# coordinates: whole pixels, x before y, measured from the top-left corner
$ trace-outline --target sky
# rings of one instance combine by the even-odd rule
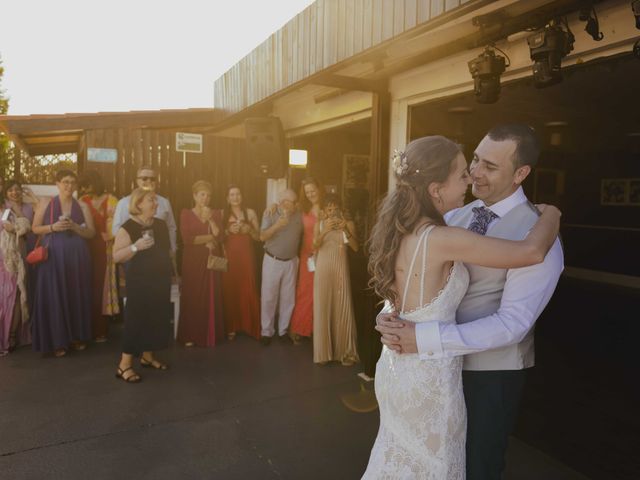
[[[52,0],[1,0],[0,5],[0,56],[5,70],[1,86],[9,100],[9,115],[16,115],[213,107],[213,84],[216,79],[314,0]]]

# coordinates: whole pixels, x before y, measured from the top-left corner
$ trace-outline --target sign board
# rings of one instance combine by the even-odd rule
[[[87,159],[88,161],[104,163],[117,163],[118,153],[117,149],[105,148],[87,148]]]
[[[197,134],[177,132],[176,135],[176,151],[180,152],[195,153],[202,153],[203,137],[201,134]]]

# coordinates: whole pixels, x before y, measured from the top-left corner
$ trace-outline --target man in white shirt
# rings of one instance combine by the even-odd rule
[[[168,199],[157,194],[156,195],[158,206],[155,217],[164,221],[168,227],[172,253],[175,254],[176,250],[176,238],[177,228],[172,208]],[[156,173],[151,166],[142,166],[137,170],[136,180],[137,186],[144,189],[156,191],[157,185],[157,178]],[[112,232],[114,236],[123,224],[130,218],[129,211],[130,195],[120,199],[115,210],[112,228]]]
[[[470,274],[469,288],[458,309],[456,325],[428,322],[416,325],[385,314],[379,316],[377,329],[383,334],[382,342],[400,353],[417,353],[425,361],[464,354],[463,383],[468,416],[467,437],[467,480],[501,480],[508,437],[513,429],[524,384],[526,369],[534,365],[533,331],[535,322],[551,298],[563,268],[563,255],[560,243],[557,239],[543,263],[529,267],[505,270],[466,265]],[[473,182],[472,193],[478,200],[446,214],[446,224],[466,228],[480,234],[515,240],[523,239],[537,219],[537,213],[524,194],[521,184],[537,161],[541,149],[532,129],[524,125],[504,125],[492,129],[479,144],[470,165],[470,172]]]

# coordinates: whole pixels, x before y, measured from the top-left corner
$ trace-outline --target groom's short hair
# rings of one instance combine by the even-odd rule
[[[492,128],[487,134],[488,137],[495,141],[513,140],[516,144],[516,150],[513,157],[514,168],[518,168],[527,165],[534,167],[537,163],[541,149],[539,141],[533,128],[524,124],[503,124]]]

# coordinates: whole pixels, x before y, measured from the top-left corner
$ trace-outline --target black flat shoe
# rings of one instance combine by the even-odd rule
[[[140,358],[140,365],[144,368],[151,368],[159,370],[168,370],[169,366],[154,359],[153,361],[149,361],[145,359],[143,358],[144,357]]]
[[[134,371],[133,371],[132,367],[129,367],[124,370],[118,367],[115,377],[122,380],[126,383],[138,383],[141,381],[141,377]],[[124,375],[128,370],[134,372],[127,376]]]

